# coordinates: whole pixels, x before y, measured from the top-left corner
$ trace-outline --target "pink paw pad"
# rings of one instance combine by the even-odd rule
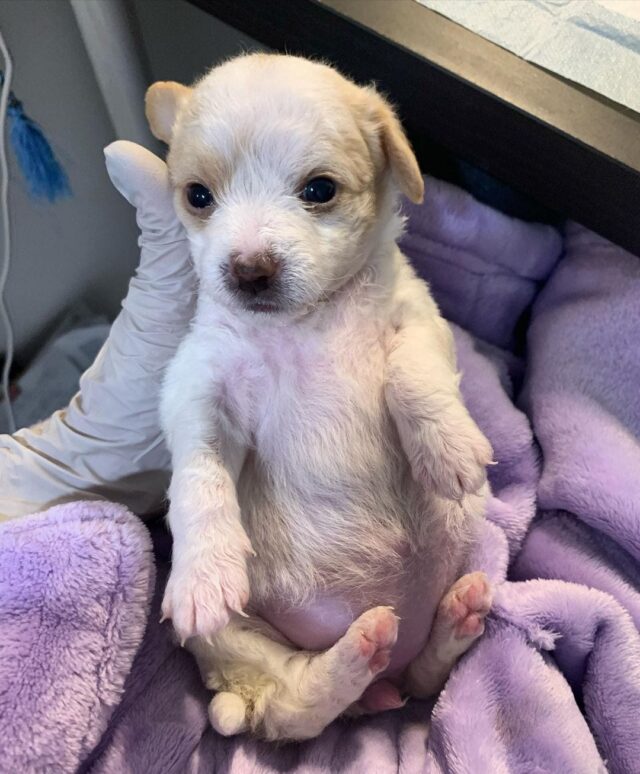
[[[398,627],[398,620],[391,608],[379,607],[371,610],[361,616],[357,621],[358,635],[358,647],[360,655],[368,660],[369,669],[375,674],[386,668],[390,660],[391,650],[397,639]]]
[[[492,599],[492,589],[487,577],[483,572],[475,572],[464,576],[457,581],[443,599],[441,605],[441,611],[452,626],[455,638],[460,639],[480,636],[484,630],[484,620],[491,607]]]

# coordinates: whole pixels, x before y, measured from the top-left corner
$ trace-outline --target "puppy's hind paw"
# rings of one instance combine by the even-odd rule
[[[492,588],[486,575],[482,572],[474,572],[461,577],[451,588],[443,598],[439,606],[436,620],[455,640],[476,639],[484,632],[484,621],[491,607],[492,601]]]
[[[384,670],[389,663],[392,649],[396,641],[398,632],[398,619],[389,607],[380,606],[369,610],[362,614],[350,627],[346,634],[334,647],[344,665],[355,672],[362,670],[372,676]]]
[[[248,729],[247,712],[247,706],[242,697],[236,694],[224,691],[216,694],[210,702],[208,712],[210,721],[213,728],[223,736],[232,736],[243,732]]]

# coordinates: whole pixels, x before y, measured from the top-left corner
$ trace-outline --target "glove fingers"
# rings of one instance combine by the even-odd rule
[[[154,154],[141,146],[131,142],[122,140],[111,143],[104,150],[107,171],[115,188],[137,209],[170,210],[174,219],[171,188],[166,164]]]

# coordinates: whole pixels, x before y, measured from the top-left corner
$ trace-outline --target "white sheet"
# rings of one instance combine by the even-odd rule
[[[525,59],[589,88],[635,111],[640,113],[640,0],[416,0],[422,4]]]

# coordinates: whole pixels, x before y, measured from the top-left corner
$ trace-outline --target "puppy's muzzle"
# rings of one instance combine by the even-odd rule
[[[279,272],[280,264],[277,258],[271,252],[262,252],[248,256],[236,253],[230,255],[230,276],[233,283],[240,292],[250,297],[258,296],[271,288]]]

